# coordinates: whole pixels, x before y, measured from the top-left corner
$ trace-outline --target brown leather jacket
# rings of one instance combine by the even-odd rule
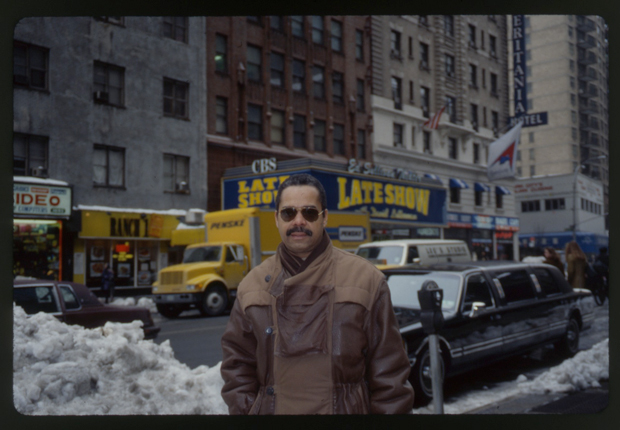
[[[382,273],[366,260],[330,246],[301,273],[287,278],[287,272],[283,270],[279,255],[272,256],[249,273],[239,286],[237,298],[222,340],[223,357],[221,372],[224,382],[222,396],[232,414],[326,414],[409,413],[413,405],[413,390],[407,380],[410,370],[391,304],[389,289]]]

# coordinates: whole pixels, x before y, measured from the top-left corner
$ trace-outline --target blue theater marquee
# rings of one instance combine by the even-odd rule
[[[301,173],[310,173],[320,181],[326,190],[328,211],[360,211],[369,213],[372,222],[387,222],[439,226],[445,226],[447,222],[446,207],[446,188],[422,182],[414,182],[346,172],[329,171],[313,167],[292,171],[274,171],[261,175],[226,178],[222,179],[222,209],[230,209],[248,207],[275,208],[275,199],[279,184],[292,174]]]

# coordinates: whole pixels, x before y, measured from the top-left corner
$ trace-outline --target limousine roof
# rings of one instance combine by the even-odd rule
[[[439,271],[462,272],[477,269],[495,269],[503,267],[510,268],[519,265],[526,265],[528,264],[505,260],[493,260],[489,261],[481,261],[456,263],[436,263],[427,265],[415,264],[411,264],[384,270],[385,273],[408,271]]]
[[[461,240],[457,239],[451,240],[453,239],[394,239],[392,240],[377,241],[366,243],[359,246],[362,247],[382,246],[391,245],[397,245],[401,246],[406,245],[446,245],[465,244],[465,242]]]

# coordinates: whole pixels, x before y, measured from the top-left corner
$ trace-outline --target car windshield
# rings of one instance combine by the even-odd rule
[[[399,274],[395,274],[388,277],[387,281],[390,289],[392,302],[394,307],[403,307],[413,309],[420,309],[420,305],[418,299],[418,291],[426,280],[431,280],[437,283],[438,287],[443,290],[442,310],[449,311],[455,311],[458,297],[458,293],[461,280],[459,275],[450,273],[428,272],[420,272],[422,273]]]
[[[183,263],[204,262],[213,262],[220,261],[221,255],[221,246],[204,246],[206,247],[190,248],[185,250],[183,259]]]
[[[357,250],[357,255],[367,259],[375,264],[399,264],[402,260],[404,246],[394,246],[374,246],[362,247]]]

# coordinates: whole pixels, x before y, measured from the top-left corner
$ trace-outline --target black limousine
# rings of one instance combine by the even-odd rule
[[[442,311],[445,325],[439,330],[440,360],[445,378],[480,367],[512,355],[523,354],[545,345],[554,344],[557,350],[568,357],[578,352],[580,332],[592,325],[595,302],[590,291],[572,288],[558,269],[547,264],[527,264],[504,261],[484,262],[435,264],[428,266],[413,265],[383,270],[390,288],[392,302],[411,365],[410,381],[414,386],[417,405],[426,404],[432,397],[432,388],[427,335],[423,331],[420,320],[420,308],[417,292],[426,280],[434,280],[443,291]]]

